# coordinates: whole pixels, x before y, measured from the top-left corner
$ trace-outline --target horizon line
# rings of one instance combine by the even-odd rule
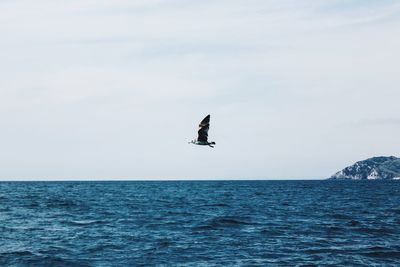
[[[38,179],[34,178],[30,179],[25,178],[7,179],[1,179],[0,177],[0,182],[71,182],[92,182],[90,181],[97,182],[116,182],[121,181],[119,182],[130,181],[155,181],[159,182],[166,181],[303,181],[322,180],[326,180],[330,178],[284,178],[280,179],[266,178],[236,178],[238,179],[232,178],[168,178],[162,179],[158,178],[154,179],[136,178],[120,179],[112,179],[108,178],[104,179],[100,179],[96,178],[92,179],[88,178],[79,178],[63,179],[65,178],[57,179],[52,178],[50,179],[44,179],[42,178]]]

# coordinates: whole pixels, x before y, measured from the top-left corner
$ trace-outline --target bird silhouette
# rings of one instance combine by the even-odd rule
[[[208,115],[200,122],[199,126],[198,135],[197,139],[188,142],[196,145],[207,145],[213,148],[216,143],[214,142],[208,142],[208,133],[210,125],[210,115]]]

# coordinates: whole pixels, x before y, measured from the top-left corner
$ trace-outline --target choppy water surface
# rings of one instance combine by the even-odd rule
[[[234,266],[265,266],[338,265],[393,266],[400,265],[400,181],[199,181],[175,182],[0,182],[0,266],[119,266],[154,265],[211,266],[215,265]]]

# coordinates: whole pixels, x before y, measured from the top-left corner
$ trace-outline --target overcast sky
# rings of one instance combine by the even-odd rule
[[[0,0],[0,179],[244,179],[248,178],[283,179],[308,179],[325,178],[355,161],[378,155],[400,155],[400,1],[334,0],[313,1],[251,0],[206,0],[200,1],[178,0],[111,0],[107,1],[81,0]],[[189,145],[188,141],[196,137],[198,124],[207,114],[211,114],[210,140],[217,143],[215,148]]]

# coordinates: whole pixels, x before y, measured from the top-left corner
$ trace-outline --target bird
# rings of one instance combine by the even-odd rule
[[[200,122],[199,127],[198,134],[198,138],[193,140],[189,142],[189,144],[191,143],[197,145],[207,145],[213,148],[214,148],[215,142],[208,142],[208,134],[210,122],[210,115],[208,115]]]

